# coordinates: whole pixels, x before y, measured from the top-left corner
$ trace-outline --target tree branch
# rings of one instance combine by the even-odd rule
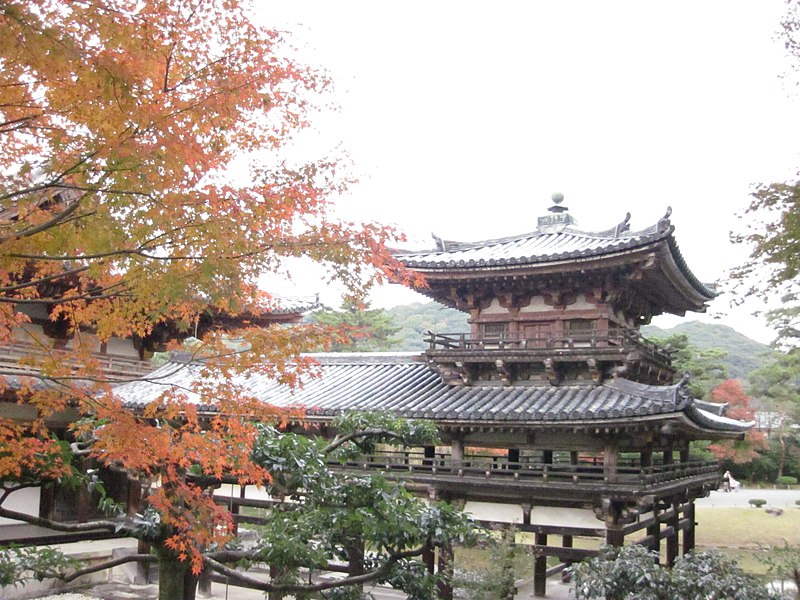
[[[59,577],[63,582],[68,583],[82,576],[108,569],[127,563],[131,562],[150,563],[157,562],[158,556],[147,554],[133,554],[135,555],[124,556],[80,569],[75,571],[71,574]]]
[[[80,204],[80,199],[75,199],[62,211],[53,216],[51,219],[37,226],[22,230],[11,235],[0,238],[0,244],[32,236],[47,230],[57,225],[77,210]]]
[[[118,292],[108,292],[121,284],[117,284],[106,288],[102,294],[85,294],[62,298],[39,298],[35,299],[17,298],[8,298],[0,296],[0,303],[15,304],[34,304],[38,305],[45,304],[51,305],[64,304],[77,301],[86,300],[94,301],[103,299],[116,298],[130,295],[125,288]]]
[[[4,294],[16,291],[20,289],[36,286],[40,284],[63,278],[68,276],[75,275],[87,270],[91,267],[87,265],[83,267],[73,269],[69,269],[58,273],[37,279],[28,280],[24,282],[12,286],[0,287],[0,294]]]
[[[424,551],[425,545],[415,549],[397,553],[390,555],[386,562],[378,568],[360,575],[346,577],[335,581],[325,581],[314,584],[274,584],[245,574],[227,566],[209,556],[204,556],[204,563],[207,567],[251,588],[266,592],[279,592],[291,594],[304,593],[312,593],[350,585],[358,585],[374,581],[388,574],[393,566],[402,559],[420,555]]]
[[[362,438],[384,436],[402,441],[404,437],[390,430],[381,428],[373,428],[347,434],[343,436],[336,436],[332,442],[323,448],[323,452],[327,455],[349,441]]]
[[[111,531],[117,531],[124,527],[124,521],[119,521],[101,520],[84,523],[76,523],[72,524],[64,523],[11,510],[0,506],[0,517],[19,521],[59,531],[72,532],[85,532],[103,529]]]

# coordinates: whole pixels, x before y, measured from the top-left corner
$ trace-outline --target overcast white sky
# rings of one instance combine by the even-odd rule
[[[315,136],[304,141],[325,151],[340,141],[351,156],[362,182],[339,204],[342,214],[396,225],[409,236],[411,247],[432,247],[430,234],[467,241],[531,232],[556,190],[565,194],[565,203],[582,228],[599,231],[617,224],[630,210],[633,230],[652,225],[672,205],[676,239],[691,268],[703,282],[719,280],[747,253],[729,244],[729,232],[741,226],[738,219],[754,183],[792,179],[800,166],[797,144],[800,134],[794,83],[781,79],[793,66],[777,36],[784,0],[568,1],[501,1],[293,2],[257,4],[265,23],[291,32],[293,40],[314,63],[326,67],[334,79],[340,112],[320,118]],[[772,337],[749,312],[731,311],[721,321],[765,343]],[[378,306],[414,301],[410,294],[384,289],[373,298]],[[714,301],[713,312],[728,311],[728,297]]]

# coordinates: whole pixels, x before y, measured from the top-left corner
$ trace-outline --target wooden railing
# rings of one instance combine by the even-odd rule
[[[634,486],[646,488],[685,479],[713,479],[719,477],[719,464],[715,461],[694,461],[683,463],[659,464],[646,467],[629,462],[620,462],[613,473],[606,469],[601,462],[557,463],[534,462],[530,460],[511,461],[503,457],[467,457],[462,460],[454,460],[448,455],[426,457],[420,452],[386,452],[366,455],[345,464],[345,468],[369,471],[380,470],[397,477],[420,478],[455,477],[466,481],[471,479],[524,482],[535,484],[552,484],[556,483],[593,486],[608,485]]]
[[[76,353],[67,350],[49,349],[26,342],[16,341],[9,344],[0,346],[0,371],[36,376],[40,371],[39,365],[46,361],[56,361],[73,366],[77,370],[81,365]],[[153,368],[149,361],[141,361],[127,357],[107,354],[91,353],[91,359],[97,362],[103,373],[108,379],[116,381],[141,377],[151,372]]]
[[[440,333],[428,332],[426,339],[430,350],[508,350],[583,351],[587,349],[619,349],[627,351],[636,349],[655,359],[665,362],[670,362],[670,355],[656,344],[643,337],[637,330],[617,328],[605,331],[590,331],[565,335],[529,335],[518,333],[484,334],[473,335],[468,333]]]

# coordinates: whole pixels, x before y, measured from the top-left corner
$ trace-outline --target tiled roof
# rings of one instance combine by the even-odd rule
[[[467,243],[444,240],[434,237],[437,246],[436,250],[414,251],[396,251],[395,256],[410,268],[420,270],[428,275],[440,271],[454,269],[476,269],[538,265],[561,261],[599,257],[638,249],[664,242],[668,245],[669,251],[680,272],[700,294],[710,299],[716,296],[715,291],[699,281],[690,271],[673,237],[674,228],[669,219],[672,210],[668,210],[666,215],[654,225],[640,231],[632,232],[627,229],[627,219],[615,228],[600,232],[586,232],[573,227],[571,221],[561,225],[541,226],[531,233],[495,239]]]
[[[448,386],[423,362],[420,355],[376,354],[314,355],[320,362],[321,376],[307,381],[301,389],[292,390],[265,376],[254,374],[235,381],[246,393],[277,406],[303,406],[311,416],[328,417],[344,411],[388,410],[405,417],[431,419],[441,423],[490,422],[532,426],[576,421],[617,423],[625,419],[655,415],[685,415],[701,428],[732,432],[742,432],[750,426],[691,406],[693,401],[681,386],[649,386],[622,379],[610,380],[600,385],[528,386]],[[158,398],[171,385],[189,391],[200,380],[201,364],[172,362],[156,371],[147,379],[120,385],[114,389],[130,408],[140,408]],[[188,391],[188,397],[199,403],[197,396]],[[215,407],[202,405],[201,410],[213,411]]]
[[[607,254],[643,246],[666,238],[673,232],[671,226],[662,231],[653,228],[632,234],[626,233],[617,237],[607,237],[602,234],[589,233],[569,228],[558,231],[546,230],[511,237],[468,243],[442,241],[439,249],[432,251],[400,252],[395,255],[409,267],[435,269],[461,267],[472,267],[532,264]]]

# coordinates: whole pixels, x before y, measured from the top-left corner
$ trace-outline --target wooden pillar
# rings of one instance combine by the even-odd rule
[[[435,454],[435,446],[424,446],[424,454],[423,465],[430,467],[434,466]]]
[[[666,540],[666,566],[670,568],[674,566],[675,561],[678,555],[679,547],[679,542],[678,538],[679,532],[679,523],[680,515],[678,511],[679,505],[677,501],[673,499],[671,514],[667,521],[667,526],[672,529],[671,535],[668,536]]]
[[[607,524],[606,531],[606,542],[607,544],[618,548],[624,546],[624,533],[618,523]]]
[[[616,444],[610,442],[605,445],[604,452],[604,479],[611,484],[617,481],[618,471],[618,450]]]
[[[647,468],[652,467],[652,448],[646,448],[641,451],[640,456],[641,468]]]
[[[536,551],[534,561],[534,576],[533,581],[534,593],[534,597],[546,597],[546,586],[547,556]],[[535,544],[538,546],[546,546],[548,538],[547,534],[535,532]]]
[[[232,534],[237,537],[238,534],[238,523],[236,518],[240,513],[240,504],[231,502],[230,509],[231,514],[233,521],[233,527]],[[239,498],[242,499],[246,498],[246,486],[243,485],[239,487]],[[231,488],[231,497],[233,493]]]
[[[674,463],[672,446],[668,450],[664,450],[663,455],[663,464],[666,465],[670,465]]]
[[[454,468],[460,467],[463,462],[464,458],[464,444],[463,439],[459,438],[454,438],[451,443],[451,461]]]
[[[688,444],[686,445],[680,449],[680,462],[684,464],[689,462],[690,458],[689,445],[688,447]]]
[[[132,479],[127,479],[127,490],[126,515],[131,516],[143,512],[143,505],[147,495],[149,485],[146,480]],[[149,563],[141,562],[137,562],[135,568],[134,583],[139,584],[149,583]],[[137,543],[137,553],[142,554],[149,554],[151,551],[151,545],[145,542],[140,540]]]
[[[690,499],[686,505],[686,508],[684,512],[684,517],[688,522],[688,526],[683,532],[683,556],[693,551],[695,546],[695,508],[694,499]]]
[[[565,548],[573,548],[573,535],[562,535],[562,546]],[[566,583],[570,583],[570,574],[568,570],[561,571],[562,582]],[[570,561],[564,561],[568,568],[570,566],[574,563]]]
[[[511,448],[507,450],[507,454],[508,468],[514,470],[519,469],[520,455],[520,450],[515,448]]]
[[[654,523],[646,528],[647,535],[651,537],[652,540],[649,548],[656,553],[656,564],[660,563],[660,535],[661,527],[659,517],[660,512],[656,503],[653,508]]]
[[[624,543],[624,533],[622,525],[620,522],[624,511],[624,506],[622,502],[608,498],[603,500],[603,511],[606,528],[606,543],[617,548],[622,547]],[[612,455],[616,458],[616,446]]]
[[[578,463],[579,455],[578,451],[570,451],[570,464],[575,467]]]
[[[552,464],[553,462],[553,451],[551,450],[543,450],[543,462],[546,464]]]

